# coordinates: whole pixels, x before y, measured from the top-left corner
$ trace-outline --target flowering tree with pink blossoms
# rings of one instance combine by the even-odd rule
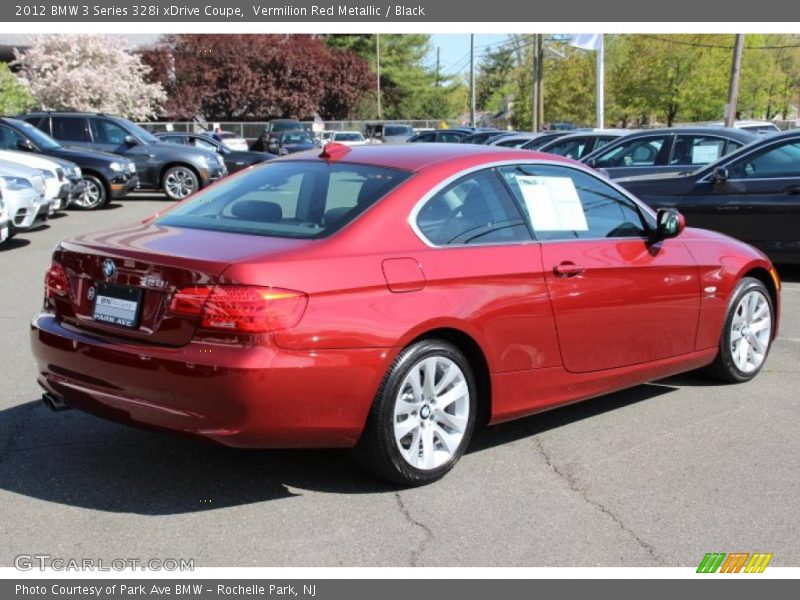
[[[23,52],[15,51],[20,77],[25,82],[40,108],[47,110],[68,110],[100,112],[123,116],[135,120],[143,120],[157,113],[161,103],[166,100],[166,95],[160,83],[147,83],[145,79],[151,68],[142,63],[139,57],[128,50],[124,38],[115,36],[60,34],[36,36],[28,49]]]

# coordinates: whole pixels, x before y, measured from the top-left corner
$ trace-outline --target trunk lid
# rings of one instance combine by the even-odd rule
[[[191,340],[200,322],[200,318],[171,314],[169,307],[175,292],[183,288],[228,283],[223,274],[230,264],[266,255],[276,256],[305,245],[307,241],[265,237],[192,229],[170,227],[150,223],[85,235],[62,243],[53,256],[65,269],[69,285],[67,296],[55,299],[56,314],[65,323],[109,338],[182,347]],[[120,322],[112,322],[117,316],[123,317]],[[103,303],[96,315],[97,302]],[[130,326],[121,325],[130,318]]]

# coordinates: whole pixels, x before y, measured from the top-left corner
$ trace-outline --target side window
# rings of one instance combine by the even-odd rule
[[[545,151],[550,153],[568,157],[576,160],[583,156],[586,145],[586,138],[574,138],[556,143]]]
[[[748,157],[735,165],[730,169],[729,178],[734,179],[757,178],[789,178],[800,177],[800,141],[794,141],[773,147],[753,156]]]
[[[434,132],[418,135],[413,141],[415,143],[422,143],[433,142],[435,139],[436,133]]]
[[[86,117],[52,117],[53,137],[58,140],[78,142],[92,142],[88,130]]]
[[[530,242],[530,234],[521,213],[494,170],[488,169],[467,175],[450,184],[427,201],[418,212],[416,222],[419,229],[430,242],[436,245],[450,245]]]
[[[670,160],[670,164],[675,165],[684,165],[701,166],[715,161],[723,155],[726,142],[726,140],[720,138],[700,135],[680,135],[676,137]]]
[[[23,120],[28,123],[50,135],[50,124],[48,116],[33,116],[31,117],[24,117]]]
[[[649,229],[637,205],[631,200],[601,180],[581,171],[564,167],[547,165],[520,165],[501,169],[502,175],[525,208],[537,239],[548,240],[647,237]]]
[[[192,143],[196,147],[208,150],[215,152],[217,151],[217,146],[207,141],[200,138],[191,138]]]
[[[593,150],[597,150],[604,147],[613,141],[614,141],[618,138],[611,137],[613,138],[597,138]]]
[[[437,141],[444,143],[459,143],[463,136],[464,135],[456,132],[439,132],[437,136]]]
[[[159,139],[162,141],[169,143],[185,145],[186,143],[186,138],[182,136],[161,136]]]
[[[112,122],[104,119],[92,119],[90,122],[92,133],[95,143],[114,145],[118,146],[125,144],[125,137],[129,134],[126,130]]]
[[[602,154],[596,159],[596,166],[602,168],[647,166],[653,166],[657,164],[659,154],[666,141],[666,136],[654,136],[629,140]]]
[[[0,149],[5,150],[18,150],[18,142],[23,140],[24,138],[12,128],[4,125],[0,125]]]

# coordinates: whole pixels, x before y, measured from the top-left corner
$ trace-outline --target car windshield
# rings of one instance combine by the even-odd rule
[[[410,136],[414,134],[413,130],[410,126],[406,125],[392,125],[390,126],[386,126],[384,130],[384,136]]]
[[[336,141],[363,141],[363,136],[358,133],[338,133],[332,138]]]
[[[288,161],[261,166],[243,176],[223,181],[200,193],[157,220],[161,225],[216,231],[288,238],[311,239],[325,237],[345,226],[382,197],[410,176],[409,172],[357,164],[302,161]]]
[[[41,149],[46,150],[50,150],[60,148],[60,144],[48,135],[29,123],[24,121],[14,120],[14,124],[30,139]]]
[[[302,132],[294,132],[282,135],[282,143],[287,144],[314,144],[309,134]]]
[[[146,143],[155,143],[161,141],[148,131],[132,122],[127,120],[123,120],[123,121],[129,132],[137,137],[141,140]]]

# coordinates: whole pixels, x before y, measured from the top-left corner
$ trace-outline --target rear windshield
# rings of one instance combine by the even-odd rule
[[[264,165],[244,175],[216,184],[157,220],[160,225],[277,237],[309,239],[325,237],[340,229],[410,176],[409,172],[348,163],[327,164],[323,162],[289,161]]]
[[[359,141],[363,140],[363,136],[359,133],[337,133],[333,138],[337,141]]]

